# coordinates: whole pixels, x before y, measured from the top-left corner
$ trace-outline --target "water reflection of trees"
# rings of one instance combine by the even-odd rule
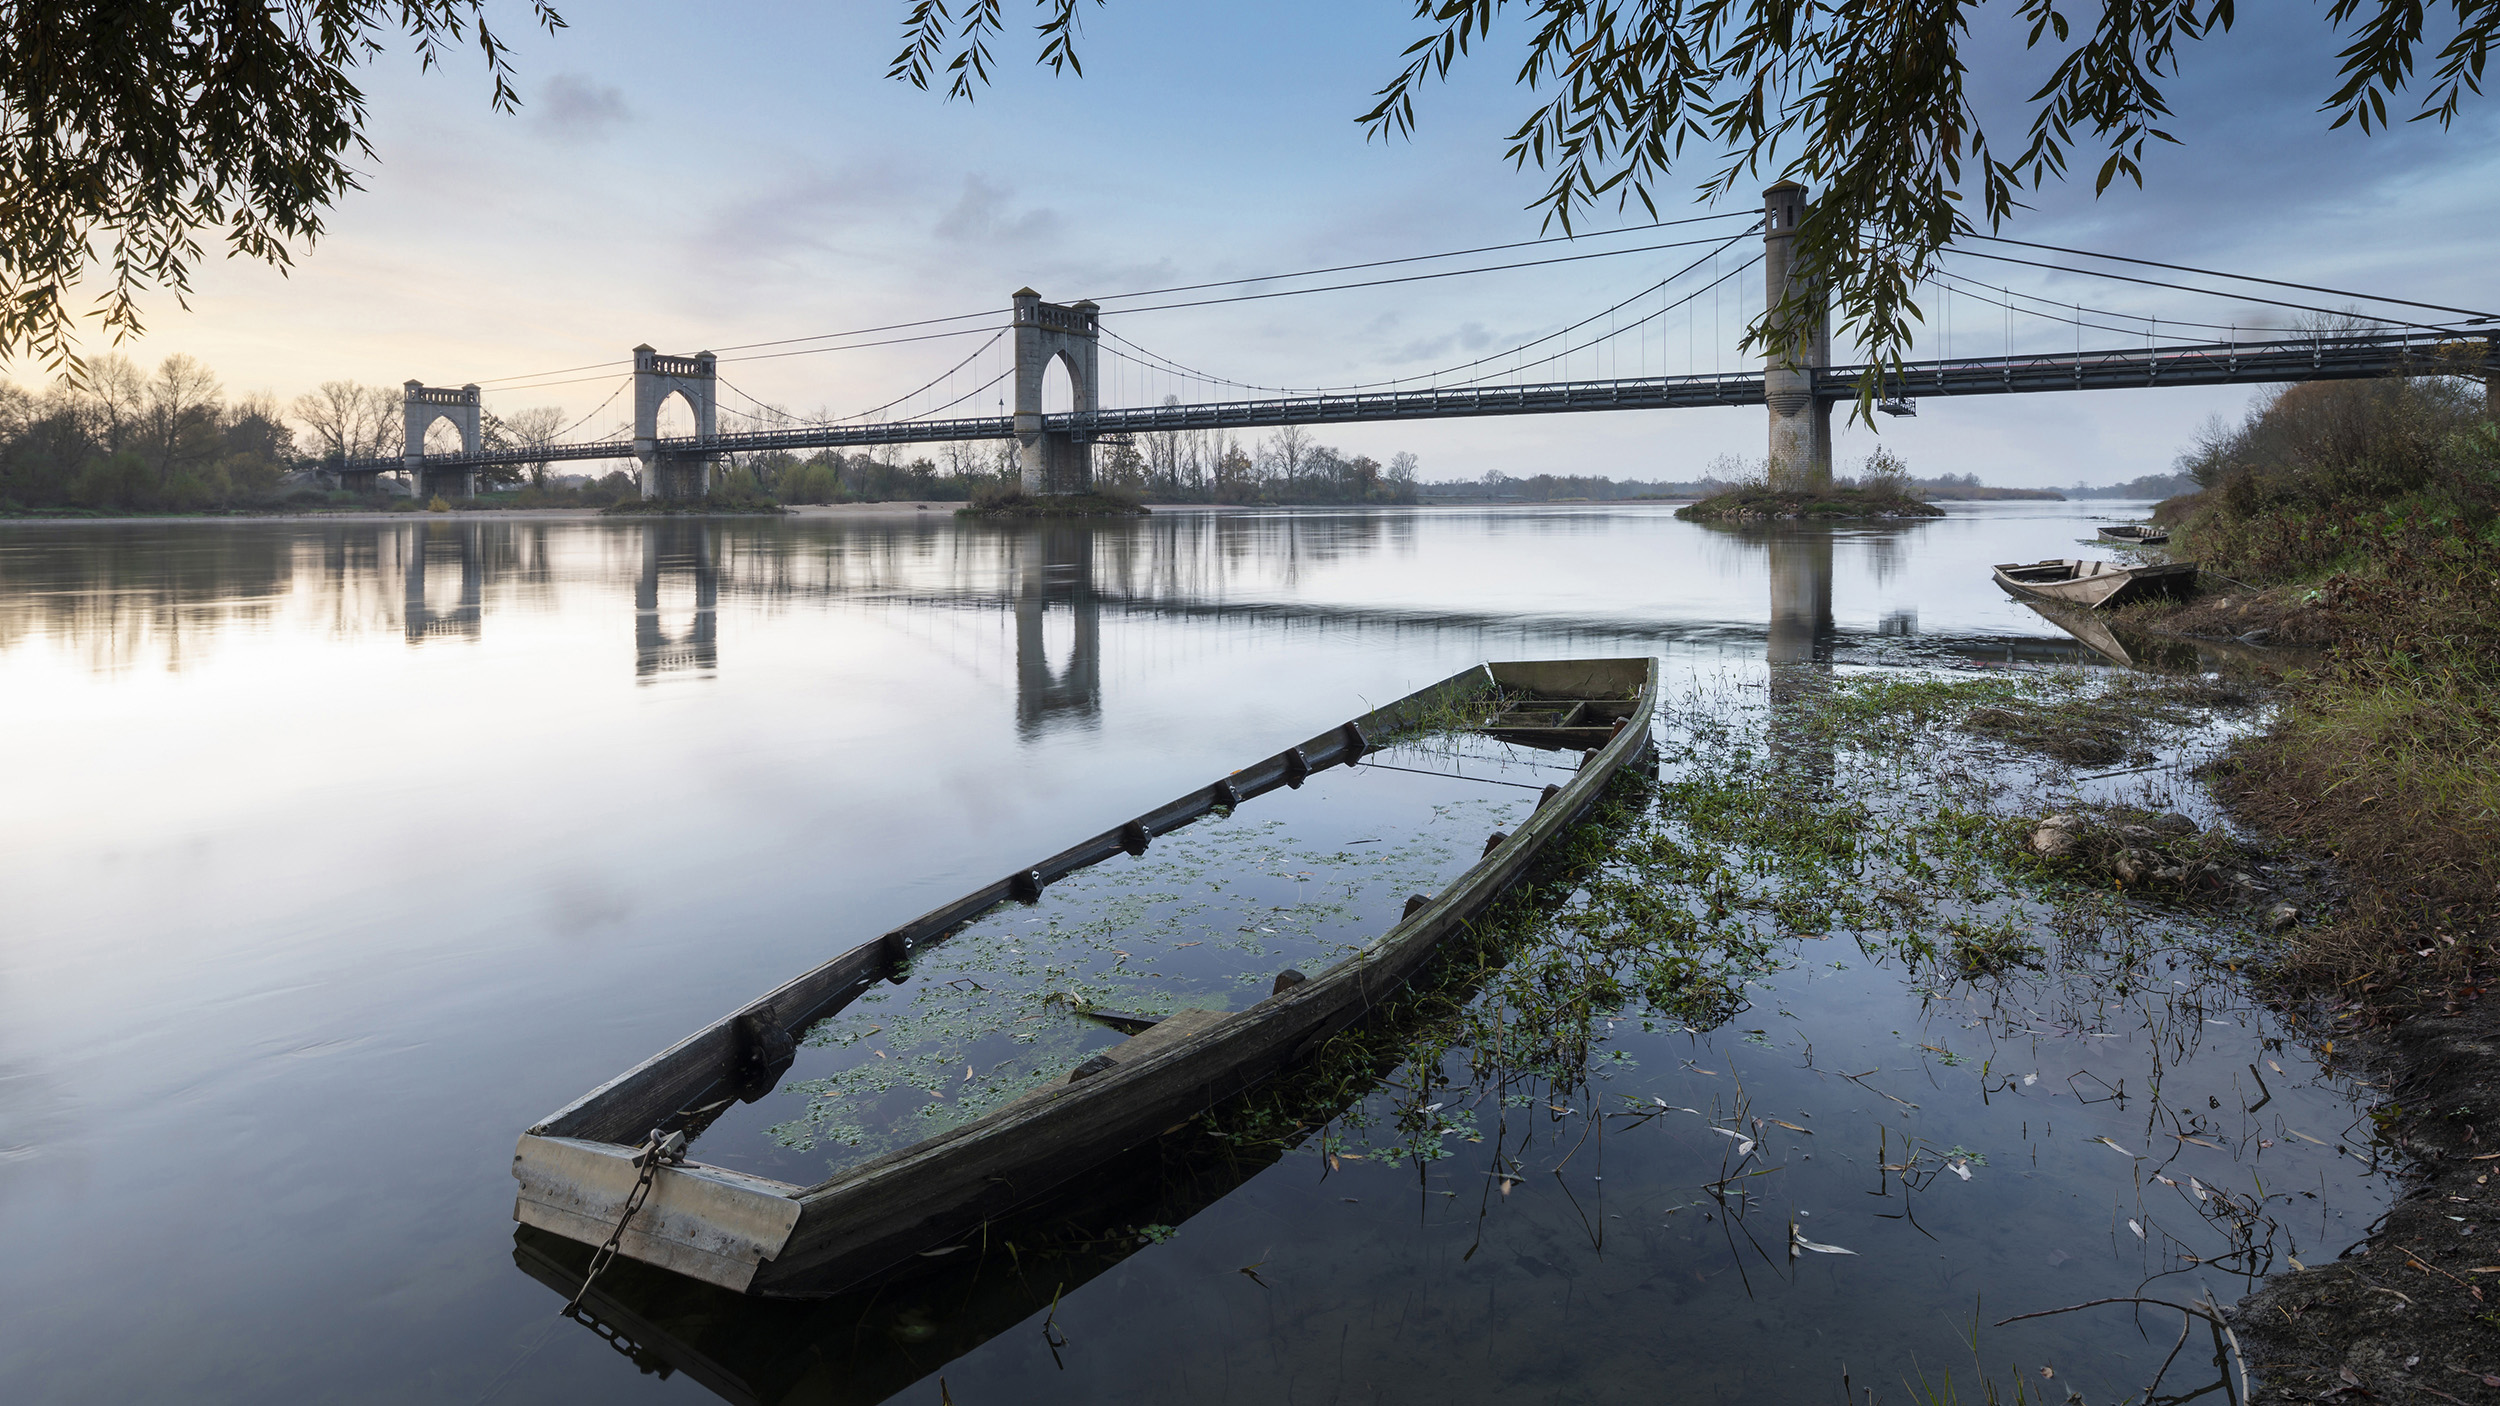
[[[1219,623],[1232,631],[1433,640],[1491,654],[1564,651],[1647,654],[1682,645],[1752,647],[1750,622],[1631,614],[1612,593],[1530,616],[1474,590],[1448,605],[1325,598],[1317,576],[1331,565],[1416,556],[1424,534],[1453,514],[1349,512],[1174,512],[1137,522],[989,525],[934,514],[831,520],[575,522],[465,518],[354,522],[19,529],[0,541],[0,650],[38,634],[69,641],[96,669],[120,669],[149,658],[180,669],[230,627],[264,628],[282,612],[293,626],[345,641],[388,631],[418,646],[484,638],[500,609],[552,609],[567,594],[597,592],[618,610],[631,582],[637,679],[718,669],[720,611],[729,606],[764,615],[827,604],[890,608],[941,650],[983,637],[977,629],[949,645],[950,619],[991,618],[1014,644],[1019,726],[1030,737],[1064,724],[1100,725],[1103,620]],[[1830,620],[1833,554],[1856,551],[1879,578],[1904,555],[1900,531],[1794,526],[1716,533],[1698,569],[1741,573],[1762,555],[1774,578],[1769,647],[1778,658],[1826,664],[1841,641]],[[1619,531],[1603,514],[1461,514],[1466,534],[1489,539],[1488,570],[1498,570],[1504,540]],[[1132,652],[1190,648],[1175,631],[1124,635]],[[1881,632],[1916,633],[1915,616],[1896,611]]]
[[[265,630],[282,615],[337,640],[396,632],[412,643],[445,638],[477,639],[494,607],[545,601],[556,588],[562,526],[540,522],[426,521],[19,528],[0,538],[0,652],[16,648],[37,635],[60,641],[98,672],[115,672],[150,661],[176,671],[204,659],[222,635],[240,628]]]
[[[289,538],[259,532],[75,526],[56,529],[14,529],[0,539],[0,651],[14,650],[36,635],[64,642],[96,672],[119,672],[157,655],[172,670],[202,655],[221,631],[237,625],[268,621],[299,569],[297,542]]]

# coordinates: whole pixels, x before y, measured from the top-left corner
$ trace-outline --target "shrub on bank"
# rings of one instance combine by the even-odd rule
[[[2244,817],[2336,857],[2353,883],[2349,911],[2339,922],[2301,934],[2284,953],[2292,976],[2406,1005],[2470,983],[2471,968],[2489,960],[2500,915],[2500,609],[2500,434],[2479,394],[2457,381],[2310,383],[2261,400],[2239,426],[2211,429],[2182,461],[2202,490],[2162,504],[2159,518],[2175,524],[2174,551],[2224,578],[2230,591],[2172,611],[2169,624],[2190,633],[2262,629],[2268,641],[2325,648],[2327,664],[2299,683],[2269,731],[2234,748],[2219,782]]]
[[[1697,522],[1763,522],[1781,520],[1902,519],[1942,517],[1945,512],[1896,486],[1863,487],[1836,485],[1826,488],[1796,491],[1749,485],[1731,489],[1677,509],[1676,518]]]
[[[1137,498],[1115,489],[1099,488],[1087,493],[1027,495],[1018,483],[989,483],[975,489],[966,507],[956,511],[958,516],[992,518],[1086,518],[1146,516],[1148,511]]]

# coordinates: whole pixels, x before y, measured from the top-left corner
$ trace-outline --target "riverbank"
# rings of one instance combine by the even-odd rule
[[[2207,450],[2216,463],[2204,492],[2162,504],[2154,519],[2173,528],[2172,556],[2202,563],[2214,588],[2189,602],[2131,607],[2119,620],[2156,633],[2320,650],[2321,666],[2295,675],[2270,726],[2234,744],[2211,771],[2214,787],[2236,816],[2265,834],[2331,860],[2346,880],[2343,905],[2287,930],[2268,962],[2279,997],[2334,1022],[2344,1048],[2378,1069],[2387,1100],[2373,1115],[2384,1140],[2413,1159],[2413,1187],[2363,1250],[2334,1265],[2299,1268],[2266,1284],[2237,1313],[2265,1379],[2260,1401],[2319,1400],[2322,1393],[2500,1402],[2500,1308],[2485,1297],[2500,1268],[2490,1237],[2500,1219],[2500,1013],[2486,997],[2500,921],[2500,550],[2500,436],[2474,395],[2442,383],[2295,387]]]

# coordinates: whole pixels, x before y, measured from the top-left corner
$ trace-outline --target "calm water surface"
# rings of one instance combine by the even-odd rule
[[[508,1163],[517,1131],[655,1050],[856,941],[1347,716],[1484,658],[1656,654],[1676,687],[1741,688],[1771,668],[2042,666],[2090,658],[1986,583],[1988,562],[2070,554],[2100,508],[2012,503],[1912,526],[1765,539],[1699,529],[1651,508],[1168,515],[1134,526],[1000,530],[939,517],[639,524],[503,521],[0,527],[0,1249],[0,1380],[13,1400],[882,1400],[952,1401],[1829,1401],[1840,1384],[1968,1373],[1970,1321],[2120,1292],[2241,1294],[2247,1271],[2336,1254],[2385,1204],[2343,1083],[2234,992],[2149,1009],[2072,972],[2018,1000],[1920,989],[1897,969],[1809,950],[1722,1029],[1623,1028],[1601,1092],[1695,1111],[1599,1125],[1581,1108],[1485,1105],[1441,1161],[1326,1160],[1311,1147],[1155,1205],[1176,1232],[1075,1274],[1056,1307],[1006,1277],[924,1299],[774,1311],[696,1304],[710,1337],[671,1348],[664,1285],[603,1333],[558,1318],[545,1255],[515,1241]],[[1067,924],[993,933],[958,965],[1058,955],[1098,975],[1220,993],[1378,927],[1401,885],[1444,870],[1527,791],[1339,772],[1274,809],[1261,881],[1173,920],[1228,932],[1213,950],[1110,960]],[[1984,1334],[1990,1371],[2050,1363],[2097,1402],[2142,1386],[2177,1326],[2069,1316]],[[1405,823],[1405,848],[1371,880],[1315,897],[1293,860]],[[720,1156],[803,1181],[804,1158],[765,1133],[796,1095],[720,1132]],[[2264,1252],[2223,1271],[2209,1188],[2262,1208]],[[1781,1174],[1714,1202],[1741,1107]],[[872,1052],[822,1045],[801,1072],[828,1078]],[[1851,1255],[1784,1253],[1789,1223]]]

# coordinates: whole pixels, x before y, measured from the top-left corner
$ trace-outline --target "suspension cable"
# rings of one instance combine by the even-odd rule
[[[2205,296],[2231,298],[2331,317],[2353,316],[2390,326],[2406,327],[2424,331],[2452,331],[2451,327],[2365,313],[2351,313],[2308,305],[2165,282],[2110,272],[2077,270],[2051,264],[1970,250],[1960,250],[1963,256],[2060,272],[2082,277],[2110,279]]]
[[[1719,241],[1701,239],[1680,241],[1462,269],[1415,274],[1299,289],[1290,289],[1109,310],[1124,315],[1343,291],[1554,265],[1706,245]]]
[[[1575,345],[1534,361],[1517,363],[1505,369],[1501,369],[1454,383],[1456,387],[1477,385],[1494,375],[1515,374],[1530,367],[1547,365],[1576,353],[1602,344],[1664,317],[1669,313],[1696,300],[1704,293],[1711,291],[1729,279],[1753,267],[1760,262],[1761,256],[1756,255],[1673,302],[1667,304],[1636,321],[1613,330],[1606,337]],[[1427,379],[1421,375],[1357,386],[1324,388],[1308,391],[1300,391],[1268,387],[1252,386],[1237,382],[1224,382],[1244,389],[1265,390],[1287,395],[1310,394],[1324,394],[1330,391],[1367,389],[1396,384],[1406,380]],[[1512,356],[1561,334],[1556,333],[1529,343],[1481,358],[1476,361],[1438,373],[1432,373],[1433,378],[1478,366]],[[1573,326],[1583,326],[1599,317],[1607,316],[1607,312],[1601,312]],[[1140,365],[1145,365],[1113,349],[1113,355]],[[1117,338],[1133,347],[1137,345],[1124,338]],[[1644,296],[1654,288],[1635,296]],[[1222,378],[1204,377],[1210,381]],[[1618,303],[1618,309],[1626,304]]]
[[[2040,295],[1986,283],[1939,268],[1931,275],[1950,290],[1957,289],[1967,296],[1978,297],[1983,293],[1998,294],[2040,304],[2057,311],[2041,311],[2029,308],[2017,309],[2024,315],[2074,326],[2124,335],[2136,335],[2145,332],[2146,328],[2109,325],[2063,314],[2070,308],[2081,314],[2143,322],[2156,321],[2214,332],[2236,331],[2244,325],[2211,324],[2192,320],[2131,313],[2054,300]],[[2172,340],[2188,340],[2182,336]]]
[[[2390,297],[2131,257],[1986,235],[1972,235],[1976,239],[2007,245],[2254,283],[2306,292],[2455,313],[2472,318],[2491,319],[2500,315],[2491,313],[2399,298]]]
[[[1094,301],[1116,300],[1381,267],[1584,239],[1595,239],[1755,214],[1748,209],[1585,233],[1542,237],[1537,239],[1211,282],[1103,295]],[[995,309],[725,346],[720,351],[739,351],[817,341],[825,341],[1008,314],[1012,309]],[[477,383],[484,386],[631,364],[612,360],[572,367],[487,378]]]
[[[1603,237],[1759,214],[1753,210],[1738,210],[1682,219],[1656,222],[1582,234],[1569,234],[1434,253],[1314,268],[1291,272],[1164,287],[1095,297],[1095,302],[1161,295],[1382,267]]]
[[[1556,331],[1530,341],[1450,367],[1373,382],[1311,388],[1307,390],[1255,385],[1199,371],[1144,348],[1106,327],[1105,334],[1141,353],[1193,377],[1242,389],[1287,394],[1315,394],[1372,389],[1457,374],[1524,351],[1566,335],[1618,311],[1685,276],[1716,257],[1758,227],[1758,223],[1724,241],[1683,268],[1611,306]]]
[[[844,418],[846,421],[863,419],[892,408],[938,385],[982,356],[1007,335],[1008,329],[1002,328],[994,332],[991,338],[949,369],[920,387],[886,403]]]
[[[602,402],[590,412],[549,438],[549,442],[560,440],[602,413],[620,394],[632,384],[630,378],[619,383]]]

